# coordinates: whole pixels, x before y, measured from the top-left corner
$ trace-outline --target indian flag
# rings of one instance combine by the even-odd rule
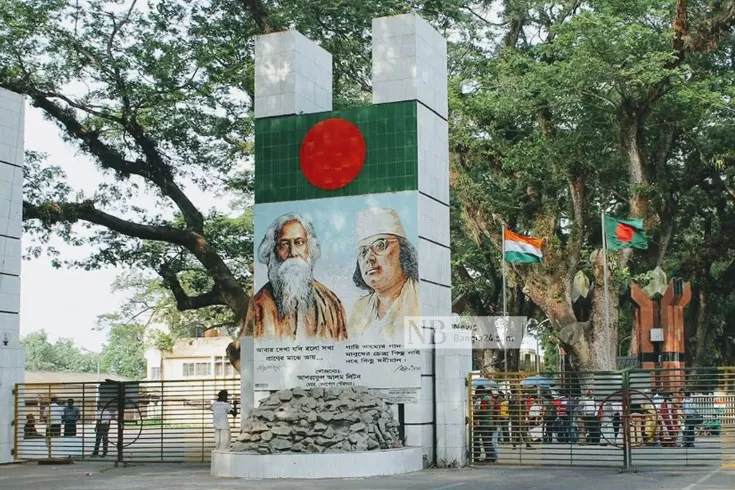
[[[541,263],[543,257],[541,249],[543,242],[543,238],[537,238],[529,237],[517,234],[507,229],[504,229],[504,257],[506,262],[511,263]]]

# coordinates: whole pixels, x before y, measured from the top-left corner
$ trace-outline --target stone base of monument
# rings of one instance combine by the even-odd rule
[[[347,478],[398,475],[423,470],[423,456],[421,447],[406,447],[402,448],[374,451],[310,454],[304,453],[258,454],[226,451],[213,451],[211,461],[211,476],[230,478],[271,479],[280,478],[307,479],[338,478]]]

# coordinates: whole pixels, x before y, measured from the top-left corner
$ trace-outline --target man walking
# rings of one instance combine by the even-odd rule
[[[108,451],[110,423],[113,417],[111,409],[109,410],[99,409],[95,430],[96,435],[94,448],[92,456],[98,456],[100,443],[102,442],[103,456],[107,456]]]

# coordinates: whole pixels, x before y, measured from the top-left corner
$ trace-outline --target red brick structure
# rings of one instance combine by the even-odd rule
[[[631,355],[637,355],[639,367],[646,369],[663,368],[675,371],[667,371],[655,376],[654,384],[659,390],[675,392],[684,385],[685,378],[684,371],[675,370],[685,368],[684,309],[691,300],[691,283],[675,279],[670,281],[665,293],[658,302],[648,297],[641,287],[635,284],[631,284],[631,297],[638,307],[636,310],[630,351]],[[658,353],[656,346],[651,340],[651,331],[654,327],[663,329],[663,342]]]

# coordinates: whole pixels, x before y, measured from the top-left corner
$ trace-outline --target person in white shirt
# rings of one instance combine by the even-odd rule
[[[215,451],[225,451],[229,450],[231,437],[230,428],[228,417],[229,414],[235,415],[234,409],[228,401],[228,394],[227,390],[222,390],[218,393],[217,400],[211,404],[210,409],[213,414],[213,424],[215,432]]]
[[[583,413],[585,424],[586,434],[585,443],[589,445],[598,445],[600,441],[600,422],[598,418],[598,406],[594,398],[593,392],[589,390],[586,397],[582,402]]]
[[[63,406],[59,405],[57,397],[52,397],[51,402],[49,407],[48,422],[48,427],[47,431],[49,437],[61,436],[61,428],[63,413]]]
[[[685,392],[682,403],[682,407],[685,423],[685,428],[683,434],[683,447],[694,448],[695,446],[695,431],[697,423],[697,412],[694,406],[694,402],[690,392]]]

